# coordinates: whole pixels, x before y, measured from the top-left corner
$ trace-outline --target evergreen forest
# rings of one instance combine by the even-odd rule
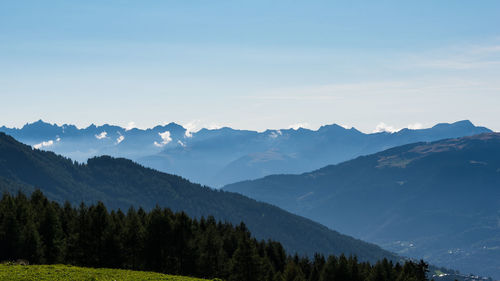
[[[239,281],[262,280],[290,281],[313,280],[371,280],[375,281],[390,280],[426,280],[428,265],[424,262],[406,261],[401,264],[384,259],[373,264],[358,261],[356,257],[315,255],[311,258],[286,253],[282,245],[275,241],[258,241],[253,237],[243,222],[236,226],[226,222],[217,221],[212,217],[192,219],[183,212],[173,212],[169,209],[157,207],[147,211],[141,208],[136,209],[132,207],[125,212],[118,210],[109,211],[102,202],[87,206],[82,202],[77,208],[68,202],[62,205],[56,202],[48,200],[41,191],[36,190],[29,197],[20,192],[15,196],[5,193],[0,202],[0,260],[5,261],[22,259],[32,264],[67,264],[90,267],[117,268],[152,271],[171,274]]]

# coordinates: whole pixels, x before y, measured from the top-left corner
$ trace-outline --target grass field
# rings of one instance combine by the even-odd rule
[[[205,279],[194,278],[188,277],[167,275],[158,273],[126,270],[114,269],[92,268],[86,268],[63,265],[30,265],[26,266],[20,265],[14,265],[0,264],[0,280],[11,280],[15,281],[20,280],[43,280],[68,281],[73,280],[78,281],[82,280],[89,281],[108,281],[151,280],[186,281],[207,280]]]

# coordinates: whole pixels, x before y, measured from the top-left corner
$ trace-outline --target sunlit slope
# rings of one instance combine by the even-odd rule
[[[29,280],[65,281],[69,280],[76,281],[113,281],[117,280],[124,281],[147,280],[184,281],[199,281],[208,279],[202,279],[189,277],[168,275],[164,274],[149,272],[115,269],[88,268],[63,265],[30,265],[26,266],[20,265],[12,265],[0,264],[0,280],[22,281]]]

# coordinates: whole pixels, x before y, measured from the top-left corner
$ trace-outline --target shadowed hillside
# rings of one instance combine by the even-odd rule
[[[500,277],[500,133],[492,133],[428,143],[418,143],[406,145],[299,175],[275,175],[252,181],[246,181],[226,186],[224,190],[238,192],[258,200],[274,204],[294,213],[307,217],[340,231],[378,244],[403,255],[424,257],[433,263],[459,269],[465,272],[475,272]]]
[[[103,201],[108,207],[115,208],[128,209],[131,205],[144,207],[150,209],[157,205],[170,208],[174,211],[184,211],[191,216],[198,217],[212,215],[217,219],[238,224],[243,220],[258,239],[273,239],[282,243],[287,250],[304,254],[319,252],[327,254],[337,254],[356,255],[360,260],[373,261],[386,257],[396,259],[394,255],[376,246],[338,233],[310,220],[289,213],[271,205],[259,202],[235,193],[214,190],[190,182],[180,177],[145,168],[129,160],[104,157],[90,159],[87,164],[79,164],[50,152],[40,151],[18,142],[11,137],[0,133],[0,189],[13,192],[19,189],[29,192],[38,187],[51,199],[61,202],[67,200],[73,203]]]

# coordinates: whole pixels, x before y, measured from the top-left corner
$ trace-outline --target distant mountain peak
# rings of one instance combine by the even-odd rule
[[[335,123],[327,125],[325,125],[322,126],[318,129],[321,130],[332,129],[343,130],[347,130],[346,128]]]
[[[474,124],[469,120],[462,120],[452,123],[453,124],[459,125],[474,126]]]
[[[182,131],[186,131],[186,130],[183,126],[178,124],[174,122],[171,122],[165,125],[158,125],[152,128],[152,130],[161,130]]]
[[[55,124],[51,124],[47,122],[45,122],[41,119],[39,119],[39,120],[32,123],[26,123],[22,128],[22,129],[31,128],[50,127],[57,127],[57,125]]]
[[[459,127],[468,128],[475,127],[475,125],[469,120],[462,120],[451,123],[439,123],[432,127],[432,128],[447,127]]]
[[[339,125],[335,123],[334,124],[326,125],[321,126],[318,130],[318,132],[328,132],[326,131],[335,132],[349,132],[362,133],[362,132],[353,127],[349,128]]]

